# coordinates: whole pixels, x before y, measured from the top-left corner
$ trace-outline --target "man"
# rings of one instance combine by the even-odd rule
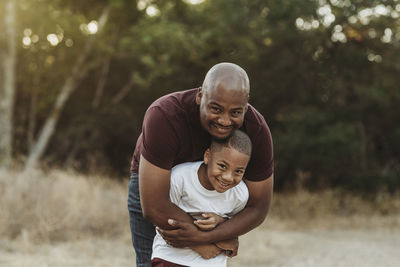
[[[157,226],[162,237],[173,246],[180,247],[214,243],[222,249],[233,250],[233,255],[236,255],[237,249],[235,238],[248,232],[263,222],[268,212],[273,190],[273,154],[271,133],[263,117],[248,102],[250,89],[248,76],[242,68],[232,63],[221,63],[212,67],[208,72],[201,88],[174,93],[160,98],[149,107],[145,115],[141,134],[138,138],[131,165],[132,176],[130,181],[128,205],[132,235],[132,240],[136,253],[137,266],[150,266],[151,249],[155,231],[153,224]],[[193,223],[192,218],[169,200],[170,173],[173,166],[183,162],[200,160],[204,152],[210,144],[211,136],[218,139],[225,139],[239,128],[248,134],[253,144],[251,159],[244,176],[250,195],[246,207],[231,219],[221,224],[211,231],[200,231]]]

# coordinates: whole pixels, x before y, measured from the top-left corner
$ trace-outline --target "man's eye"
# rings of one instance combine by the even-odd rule
[[[234,117],[240,116],[242,113],[241,111],[233,111],[232,114]]]
[[[210,109],[214,112],[219,112],[222,110],[220,108],[216,107],[210,107]]]
[[[237,174],[241,175],[245,172],[242,170],[236,170],[236,172]]]

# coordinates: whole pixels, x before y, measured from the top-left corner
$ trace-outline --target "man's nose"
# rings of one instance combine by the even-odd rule
[[[229,126],[231,124],[230,119],[228,114],[221,114],[219,118],[218,119],[218,123],[223,126]]]

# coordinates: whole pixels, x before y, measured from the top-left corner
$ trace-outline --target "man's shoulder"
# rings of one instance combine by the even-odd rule
[[[248,104],[248,109],[245,115],[245,120],[249,122],[260,124],[265,123],[265,119],[263,115],[253,106],[250,104]]]
[[[270,130],[268,125],[263,115],[255,108],[251,105],[249,103],[248,110],[245,115],[245,119],[244,123],[246,132],[250,135],[257,134],[261,132],[263,132],[269,134]]]
[[[155,121],[160,124],[167,123],[171,124],[175,128],[187,128],[187,123],[193,119],[193,116],[196,116],[198,108],[196,104],[195,99],[197,91],[197,88],[183,91],[176,92],[165,95],[159,98],[150,105],[146,112],[145,121],[151,120]]]
[[[190,109],[191,107],[196,105],[195,101],[195,97],[197,93],[199,88],[195,88],[187,90],[174,92],[160,97],[151,104],[149,108],[150,109],[154,107],[158,107],[162,110],[166,110],[166,111],[174,109],[179,110],[185,110],[189,108]]]

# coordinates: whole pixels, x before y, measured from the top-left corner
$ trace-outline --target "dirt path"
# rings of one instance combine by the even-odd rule
[[[355,267],[359,266],[368,267],[396,267],[400,266],[400,230],[325,230],[303,231],[282,231],[260,229],[246,235],[240,239],[240,254],[237,258],[230,260],[229,267],[243,266],[294,267],[309,267],[313,266],[330,267],[336,266],[345,267]]]
[[[311,230],[303,231],[271,230],[260,228],[240,238],[240,254],[228,263],[229,267],[247,266],[252,267],[329,267],[333,266],[348,267],[366,266],[377,267],[400,267],[400,229],[385,230],[381,229],[371,230]],[[101,266],[135,266],[129,239],[106,240],[100,239],[94,239],[60,244],[35,246],[26,241],[21,240],[12,242],[4,240],[0,241],[0,266],[15,267],[36,266],[40,267]]]

